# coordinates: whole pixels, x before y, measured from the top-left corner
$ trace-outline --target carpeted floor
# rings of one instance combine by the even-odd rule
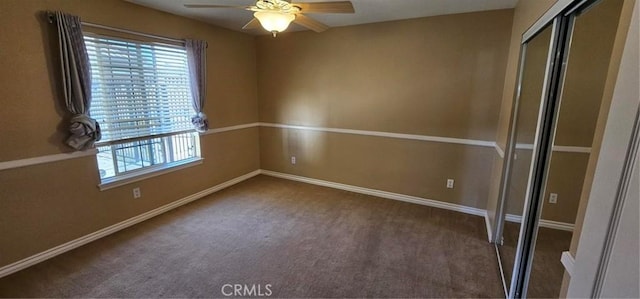
[[[572,232],[564,231],[550,228],[540,227],[538,232],[534,254],[533,267],[531,273],[527,297],[534,298],[558,298],[560,294],[561,286],[564,273],[564,267],[560,261],[561,256],[563,251],[569,250],[572,236]],[[518,223],[506,222],[504,228],[504,245],[499,247],[501,259],[507,280],[510,284],[516,249],[519,236],[520,224]]]
[[[223,297],[232,290],[222,288],[226,283],[260,287],[263,295],[270,293],[272,297],[503,297],[494,248],[487,241],[484,219],[480,217],[263,176],[259,176],[212,195],[4,278],[0,279],[0,297]]]

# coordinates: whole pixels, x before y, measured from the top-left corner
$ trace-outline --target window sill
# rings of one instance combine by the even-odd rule
[[[107,190],[150,178],[161,175],[202,164],[204,159],[202,158],[193,158],[156,167],[129,174],[123,175],[122,176],[105,179],[98,186],[101,191]]]

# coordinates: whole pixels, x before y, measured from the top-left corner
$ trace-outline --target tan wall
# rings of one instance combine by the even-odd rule
[[[486,12],[442,16],[331,29],[321,34],[306,32],[282,34],[278,38],[262,37],[257,39],[260,110],[260,121],[267,122],[485,140],[494,141],[501,96],[512,17],[512,9]],[[297,146],[300,163],[292,168],[287,152],[292,146],[286,136],[295,132],[286,130],[262,129],[261,158],[263,168],[423,197],[481,208],[486,207],[487,179],[492,171],[493,148],[327,133],[320,136],[322,147]],[[445,181],[450,177],[456,179],[457,186],[466,190],[445,191]]]
[[[44,10],[61,10],[78,15],[85,21],[177,38],[196,38],[208,41],[208,97],[205,111],[210,117],[212,128],[254,122],[258,119],[254,38],[249,36],[117,0],[76,0],[34,1],[0,0],[0,26],[4,28],[0,38],[0,90],[2,94],[2,108],[0,112],[0,162],[71,151],[62,145],[66,136],[59,89],[55,81],[59,72],[55,60],[57,48],[55,28],[44,20],[40,12]],[[99,180],[95,158],[88,157],[8,170],[0,171],[0,266],[8,264],[210,187],[259,168],[259,129],[249,129],[202,136],[201,141],[204,164],[135,183],[142,190],[142,198],[133,200],[130,185],[101,192],[97,187]]]
[[[479,174],[488,173],[491,169],[492,148],[478,148],[461,145],[343,134],[273,128],[261,128],[260,137],[262,168],[269,170],[386,191],[421,197],[478,208],[482,208],[486,200],[488,176]],[[446,189],[446,178],[456,178],[456,189]],[[296,165],[289,163],[289,156],[297,156]]]
[[[283,34],[276,39],[266,36],[257,39],[260,109],[261,121],[440,136],[487,140],[493,141],[494,138],[507,53],[507,45],[512,15],[512,10],[494,11],[433,17],[393,22],[336,28],[321,34],[306,32]]]

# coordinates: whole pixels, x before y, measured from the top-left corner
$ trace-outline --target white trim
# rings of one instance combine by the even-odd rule
[[[541,219],[539,221],[539,226],[542,227],[560,230],[567,231],[573,231],[575,225],[571,223],[560,222],[556,221]],[[517,215],[510,214],[506,214],[505,221],[513,222],[517,223],[521,223],[521,216]]]
[[[204,158],[194,158],[184,161],[180,161],[163,165],[159,167],[150,167],[140,171],[104,180],[102,184],[97,185],[101,191],[107,190],[118,187],[161,175],[192,167],[203,163]]]
[[[560,260],[566,271],[572,277],[574,268],[575,260],[571,253],[568,251],[563,251]]]
[[[253,123],[243,124],[225,127],[217,128],[210,129],[205,132],[200,133],[201,136],[219,133],[231,131],[244,129],[248,128],[259,127],[261,123],[255,122]]]
[[[490,141],[467,139],[434,136],[386,132],[320,127],[302,126],[270,123],[258,122],[210,129],[199,134],[203,136],[214,134],[257,127],[265,127],[295,129],[313,131],[337,133],[391,138],[457,144],[486,147],[494,147],[500,157],[504,159],[505,152],[496,142]],[[0,171],[8,169],[23,167],[52,162],[89,156],[98,154],[96,149],[90,149],[90,150],[59,154],[49,155],[12,161],[0,162]],[[554,146],[554,151],[565,152],[590,153],[591,148],[585,147],[563,146]],[[534,145],[519,144],[517,149],[532,149]]]
[[[487,233],[489,243],[491,243],[493,238],[492,234],[492,230],[491,228],[489,216],[487,211],[485,211],[484,216]]]
[[[587,154],[591,153],[591,147],[568,146],[556,145],[554,145],[552,149],[555,152],[579,153],[587,153]],[[533,144],[518,143],[517,145],[516,143],[516,149],[521,150],[533,150]]]
[[[358,135],[382,137],[401,139],[415,140],[458,144],[487,147],[495,147],[495,142],[491,141],[467,139],[434,136],[410,134],[385,132],[376,131],[360,130],[338,128],[318,127],[304,126],[268,123],[261,122],[259,126],[267,127],[293,129],[327,132]]]
[[[567,146],[562,146],[557,145],[553,146],[553,151],[558,152],[580,153],[585,153],[590,154],[591,152],[591,147],[587,147]]]
[[[541,219],[539,222],[539,226],[542,227],[560,230],[566,231],[573,232],[575,225],[571,223],[560,222],[556,221]]]
[[[531,144],[517,143],[515,148],[519,150],[533,150],[534,147],[533,144]]]
[[[10,169],[24,167],[53,162],[90,156],[94,156],[99,152],[94,148],[83,151],[77,151],[75,152],[47,155],[30,158],[0,162],[0,171]],[[261,123],[255,122],[253,123],[243,124],[239,125],[210,129],[205,132],[200,133],[201,136],[225,132],[255,127],[259,127]]]
[[[512,214],[506,214],[505,217],[505,221],[517,223],[521,223],[521,216]]]
[[[505,155],[505,154],[504,150],[500,147],[500,145],[496,143],[495,146],[496,151],[501,158],[504,159]]]
[[[413,196],[395,193],[379,190],[355,186],[316,179],[300,176],[265,170],[261,170],[261,174],[296,181],[347,191],[374,196],[422,205],[450,210],[483,217],[486,215],[486,210],[449,203]]]
[[[121,230],[186,204],[211,194],[215,192],[243,181],[260,174],[260,170],[257,170],[196,193],[175,201],[171,203],[152,210],[118,223],[84,236],[42,252],[5,266],[0,268],[0,277],[3,277],[56,256]]]
[[[41,164],[54,162],[83,157],[90,156],[94,156],[98,153],[97,149],[90,149],[83,151],[79,151],[68,153],[55,154],[23,159],[0,162],[0,171],[10,169],[23,167]]]

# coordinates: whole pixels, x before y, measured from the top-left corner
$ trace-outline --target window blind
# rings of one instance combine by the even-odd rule
[[[192,109],[186,51],[183,47],[165,44],[140,42],[89,35],[85,35],[85,42],[91,66],[92,84],[92,105],[89,114],[101,124],[102,138],[99,144],[116,144],[153,136],[157,137],[194,130],[190,119],[194,114]]]

